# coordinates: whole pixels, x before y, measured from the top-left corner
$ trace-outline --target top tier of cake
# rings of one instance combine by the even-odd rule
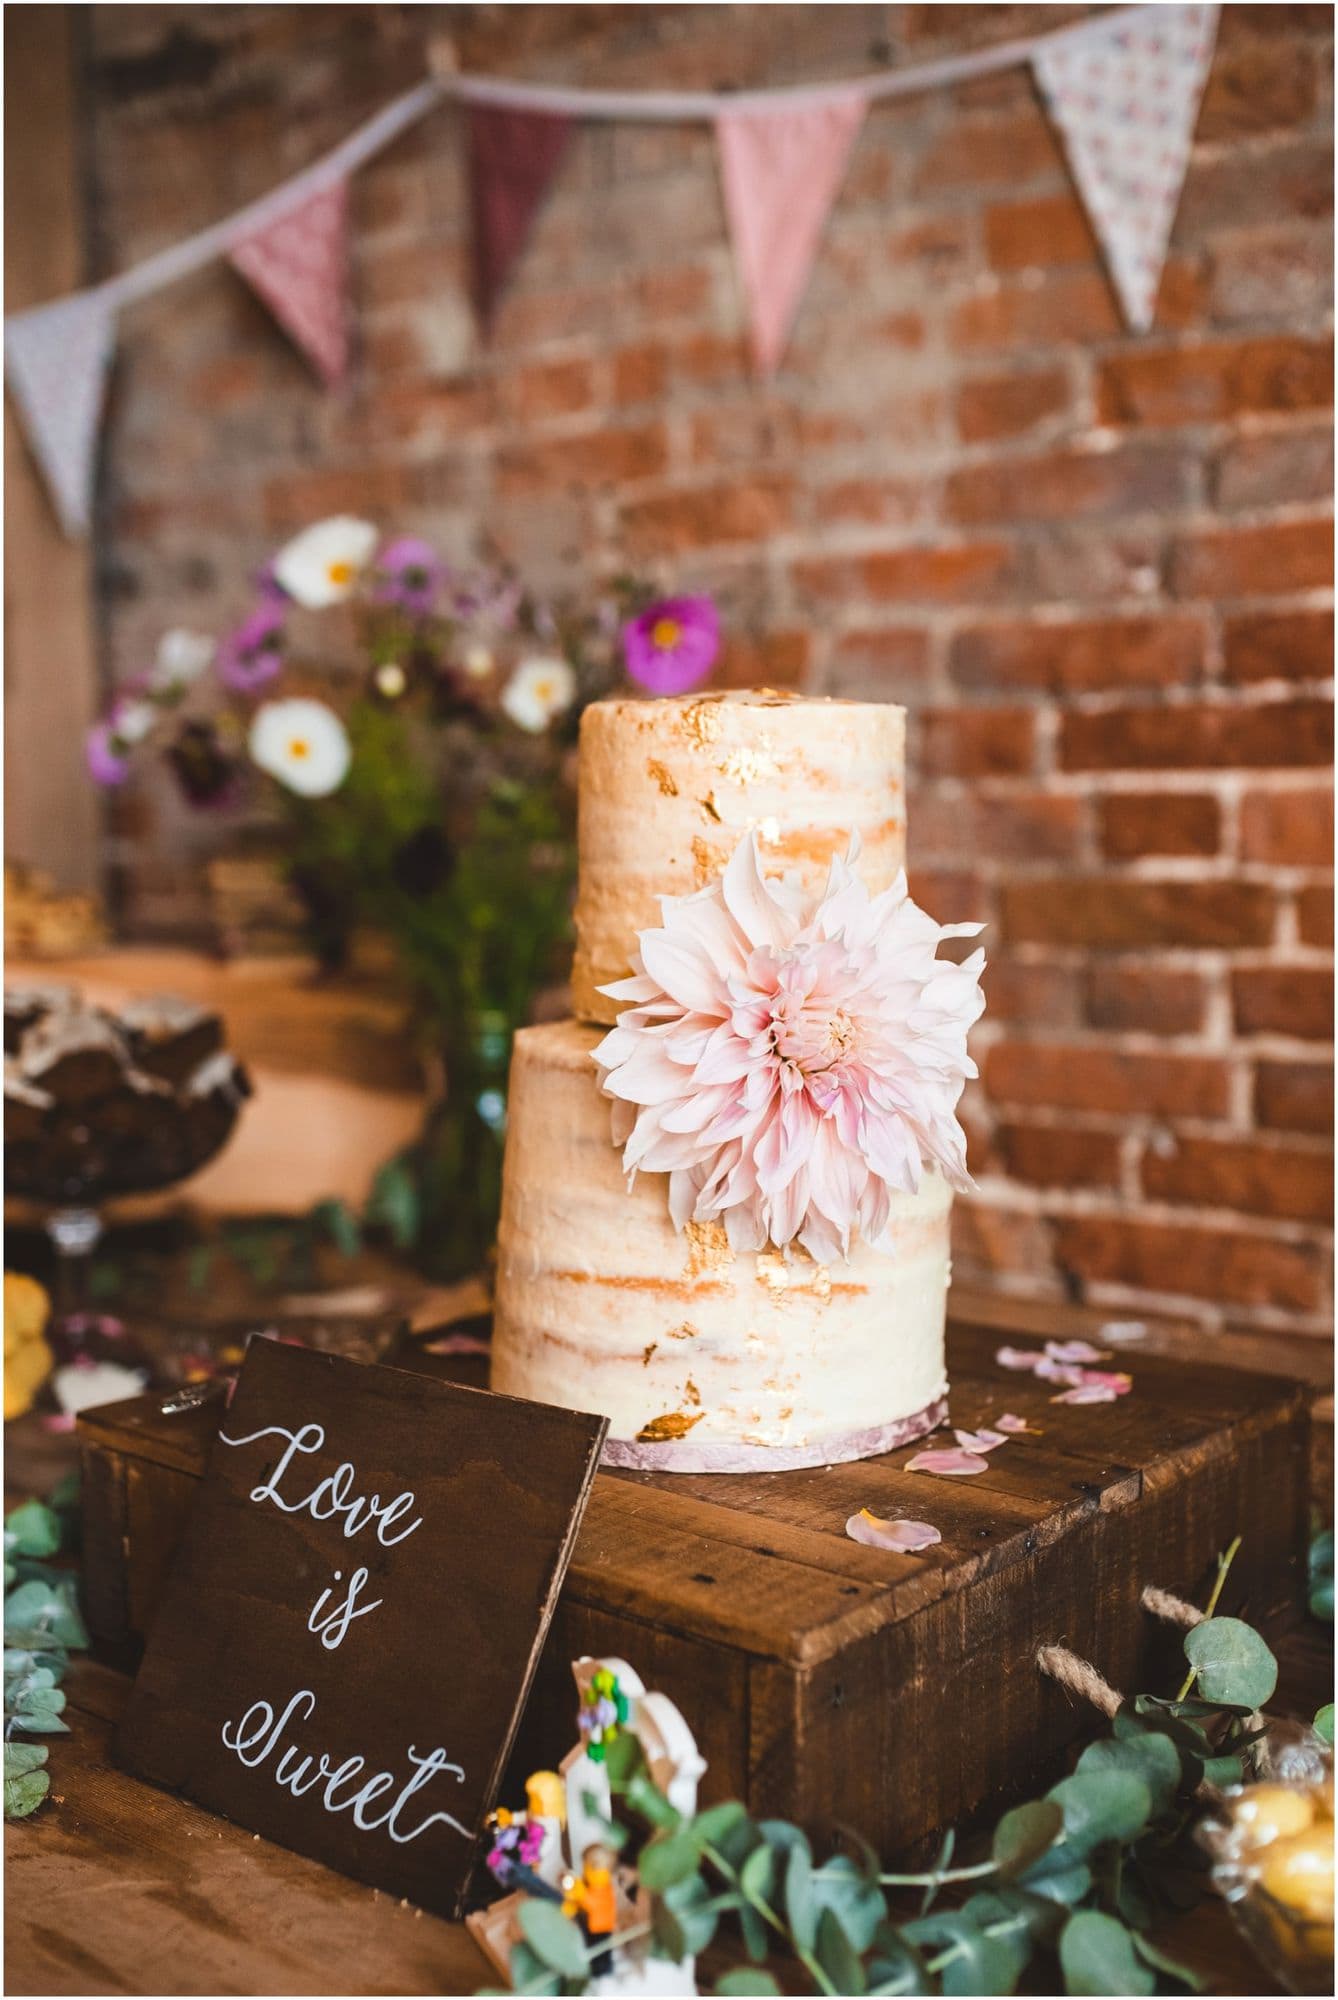
[[[764,689],[665,699],[602,702],[587,707],[581,722],[579,800],[579,880],[572,1006],[578,1018],[611,1025],[618,1006],[596,989],[627,975],[639,932],[661,923],[660,896],[691,894],[720,873],[748,829],[755,829],[765,873],[797,872],[809,890],[821,890],[833,855],[844,853],[853,830],[861,836],[860,874],[875,893],[889,886],[905,863],[904,710],[894,705],[805,698]]]

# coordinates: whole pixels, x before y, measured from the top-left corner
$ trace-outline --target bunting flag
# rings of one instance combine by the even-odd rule
[[[727,221],[748,306],[753,353],[759,372],[769,376],[779,365],[829,212],[839,191],[866,109],[863,95],[844,94],[794,109],[727,112],[717,117],[716,127]]]
[[[342,177],[309,194],[229,247],[228,258],[307,357],[327,387],[342,381],[348,363],[347,270],[348,179]]]
[[[508,276],[525,243],[536,214],[560,166],[570,136],[571,120],[566,116],[475,103],[468,112],[476,307],[485,326],[490,325]]]
[[[1217,5],[1156,5],[1093,27],[1089,34],[1042,45],[1031,59],[1038,85],[1064,141],[1074,178],[1102,248],[1127,323],[1139,333],[1150,328],[1215,39],[1219,12]]]
[[[84,291],[5,320],[5,369],[22,428],[49,490],[64,532],[73,538],[87,531],[91,516],[100,420],[115,337],[115,311],[100,290]]]

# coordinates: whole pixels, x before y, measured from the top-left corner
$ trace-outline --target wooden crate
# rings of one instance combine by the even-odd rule
[[[914,1447],[855,1465],[745,1478],[606,1472],[598,1476],[517,1749],[512,1775],[550,1763],[572,1735],[571,1658],[583,1653],[622,1654],[684,1709],[710,1763],[704,1797],[743,1796],[755,1812],[796,1818],[821,1845],[843,1824],[861,1830],[886,1855],[915,1852],[939,1830],[1047,1783],[1090,1717],[1035,1669],[1037,1647],[1058,1640],[1093,1660],[1118,1688],[1173,1689],[1178,1642],[1138,1607],[1147,1582],[1202,1599],[1219,1549],[1243,1535],[1222,1606],[1276,1632],[1300,1613],[1304,1563],[1308,1413],[1304,1387],[1288,1380],[1127,1352],[1134,1392],[1113,1405],[1053,1406],[1050,1386],[996,1365],[997,1329],[955,1323],[948,1334],[953,1422],[972,1429],[1011,1409],[1043,1430],[995,1450],[983,1475],[955,1480],[905,1472]],[[145,1631],[218,1411],[163,1419],[148,1397],[82,1419],[89,1617],[99,1641],[125,1658]],[[857,1546],[843,1532],[847,1518],[866,1505],[874,1514],[931,1520],[943,1543],[916,1557]]]

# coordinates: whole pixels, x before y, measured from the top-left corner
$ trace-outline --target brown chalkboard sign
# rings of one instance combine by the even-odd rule
[[[361,1880],[444,1914],[458,1915],[589,1494],[606,1427],[605,1420],[275,1343],[253,1343],[224,1420],[113,1750],[129,1770]]]

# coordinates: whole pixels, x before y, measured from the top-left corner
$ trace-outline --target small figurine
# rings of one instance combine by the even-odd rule
[[[502,1888],[511,1891],[520,1890],[550,1900],[562,1900],[556,1884],[544,1879],[539,1871],[545,1840],[545,1830],[542,1824],[504,1808],[497,1808],[485,1822],[494,1836],[486,1860],[487,1867]]]
[[[618,1899],[614,1879],[616,1856],[611,1847],[599,1842],[592,1844],[583,1855],[580,1877],[570,1874],[564,1878],[563,1914],[577,1919],[588,1944],[595,1945],[599,1939],[612,1937],[616,1929]],[[612,1970],[612,1953],[607,1950],[594,1952],[590,1962],[591,1972],[597,1977]]]
[[[538,1828],[542,1836],[535,1864],[536,1872],[546,1881],[557,1887],[564,1871],[563,1838],[566,1826],[566,1792],[562,1778],[554,1771],[546,1770],[531,1774],[526,1783],[527,1822],[530,1829]]]

